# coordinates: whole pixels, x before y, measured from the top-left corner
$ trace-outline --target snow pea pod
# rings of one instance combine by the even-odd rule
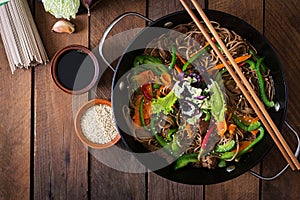
[[[256,67],[256,73],[258,78],[259,84],[260,89],[261,97],[265,105],[269,107],[274,107],[275,105],[275,103],[274,102],[269,100],[266,94],[264,81],[263,78],[263,77],[260,71],[260,67],[263,60],[263,58],[259,58],[257,61],[256,65],[255,69]]]
[[[263,58],[258,58],[256,64],[255,62],[251,60],[247,60],[246,63],[248,63],[250,65],[250,69],[255,70],[255,71],[257,75],[259,86],[261,97],[262,100],[267,107],[274,107],[275,105],[275,103],[274,102],[269,100],[266,94],[265,88],[265,84],[263,78],[263,77],[260,71],[261,65],[262,67]]]
[[[192,154],[187,154],[183,155],[177,159],[174,169],[177,170],[183,167],[184,167],[190,163],[192,163],[199,162],[198,158],[198,154],[194,153]]]
[[[232,115],[232,118],[237,126],[244,130],[248,132],[250,132],[257,129],[261,126],[261,123],[258,121],[253,122],[249,124],[245,124],[242,120],[238,119],[238,117],[234,115]]]
[[[215,150],[214,148],[214,152],[219,153],[221,153],[229,151],[233,149],[236,143],[235,140],[230,140],[230,141],[222,145],[216,145]]]

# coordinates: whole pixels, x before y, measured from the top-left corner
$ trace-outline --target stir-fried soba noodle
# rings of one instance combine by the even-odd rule
[[[136,139],[152,152],[165,146],[166,151],[172,155],[179,157],[175,166],[176,170],[189,164],[198,167],[216,168],[216,166],[224,167],[228,161],[238,161],[242,155],[250,151],[263,136],[264,131],[257,116],[230,75],[224,67],[202,34],[194,23],[177,25],[173,30],[153,40],[145,50],[143,55],[137,56],[133,64],[132,72],[129,76],[130,92],[129,114],[133,123],[127,122],[134,127]],[[212,22],[219,35],[247,78],[257,94],[261,97],[267,107],[274,107],[273,100],[274,90],[269,70],[266,67],[253,46],[235,32],[221,26],[216,22]],[[216,145],[209,146],[209,140],[213,135],[218,138]]]

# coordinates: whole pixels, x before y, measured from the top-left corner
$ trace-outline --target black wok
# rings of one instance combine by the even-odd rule
[[[148,151],[129,134],[124,133],[131,129],[125,130],[126,125],[122,111],[123,104],[128,104],[128,101],[121,97],[128,96],[127,90],[122,89],[118,84],[123,77],[132,67],[134,58],[145,50],[141,49],[136,50],[136,46],[142,44],[147,45],[153,38],[160,36],[161,33],[154,33],[150,27],[163,27],[168,22],[173,22],[171,28],[179,24],[191,22],[192,20],[185,11],[180,11],[163,17],[153,22],[139,33],[131,43],[119,60],[113,80],[112,95],[112,103],[117,125],[121,134],[124,143],[134,152],[140,153]],[[211,10],[204,10],[210,20],[219,22],[222,26],[234,31],[246,39],[258,50],[258,54],[265,57],[265,64],[270,68],[274,83],[275,89],[275,100],[280,103],[280,108],[278,112],[273,109],[268,110],[270,115],[279,129],[281,130],[282,128],[286,113],[287,99],[286,81],[281,64],[275,52],[267,40],[256,30],[246,22],[236,17],[222,12]],[[153,172],[159,175],[170,180],[181,183],[198,185],[203,184],[214,184],[232,179],[246,172],[259,163],[269,151],[274,143],[268,134],[264,134],[266,135],[260,143],[254,148],[252,152],[242,157],[240,161],[234,164],[236,169],[230,173],[224,168],[219,168],[212,170],[201,168],[186,167],[174,172],[174,163]],[[153,156],[150,160],[144,160],[138,157],[145,166],[151,168],[151,159],[161,159],[161,162],[165,162],[162,158]]]

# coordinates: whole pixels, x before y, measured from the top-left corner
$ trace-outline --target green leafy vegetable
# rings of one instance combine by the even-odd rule
[[[69,17],[75,18],[79,8],[80,4],[80,0],[70,0],[66,1],[58,0],[42,0],[43,3],[45,11],[50,13],[56,17],[57,18],[64,18],[69,20],[71,18]]]
[[[167,96],[161,98],[155,99],[152,102],[152,110],[153,114],[156,114],[161,112],[162,111],[167,115],[169,113],[173,111],[172,105],[173,106],[177,100],[177,98],[174,92],[172,91],[165,95]]]
[[[209,90],[212,94],[211,95],[210,101],[209,99],[208,103],[211,109],[211,113],[216,120],[220,122],[223,121],[225,117],[224,117],[226,109],[226,104],[224,96],[217,82],[213,81],[209,89]]]

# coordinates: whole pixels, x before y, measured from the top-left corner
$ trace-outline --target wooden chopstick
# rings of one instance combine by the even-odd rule
[[[237,85],[241,90],[248,101],[262,122],[269,133],[282,154],[289,164],[292,170],[295,170],[295,168],[300,169],[300,165],[299,162],[284,139],[271,118],[267,112],[264,106],[241,71],[231,55],[224,44],[211,24],[209,20],[196,0],[192,0],[192,2],[207,26],[216,40],[219,44],[232,65],[237,72],[238,76],[237,76],[215,44],[212,40],[210,35],[206,31],[202,24],[184,0],[180,0],[182,4],[203,34],[225,66],[228,71],[235,81]],[[239,76],[246,87],[248,89],[246,90],[238,77]],[[248,90],[250,94],[246,91]],[[250,93],[252,96],[251,98]]]

